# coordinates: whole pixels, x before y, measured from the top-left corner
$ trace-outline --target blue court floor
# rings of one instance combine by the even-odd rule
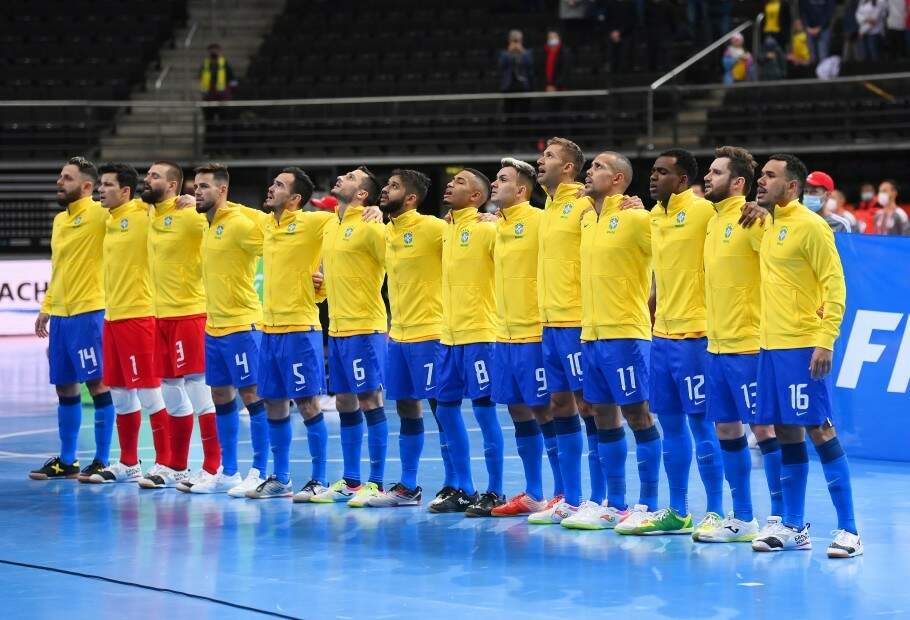
[[[624,616],[635,618],[910,618],[910,531],[899,520],[910,512],[910,468],[906,464],[853,460],[854,490],[866,555],[852,560],[828,560],[825,552],[835,520],[818,462],[812,462],[807,507],[815,549],[771,555],[753,553],[747,545],[694,545],[688,537],[630,538],[607,532],[572,532],[558,526],[530,526],[522,520],[471,520],[455,515],[429,515],[424,508],[350,509],[343,505],[294,505],[288,500],[243,500],[220,496],[191,496],[172,490],[140,491],[135,485],[85,486],[75,481],[34,482],[26,474],[57,448],[53,393],[46,387],[33,342],[4,338],[0,342],[0,373],[8,387],[0,423],[0,579],[5,586],[2,618],[194,618],[456,618],[491,613],[511,619]],[[436,433],[429,432],[421,469],[421,485],[432,496],[443,478]],[[523,478],[506,412],[500,412],[506,438],[506,493],[519,491]],[[292,474],[296,485],[306,482],[309,469],[305,433],[296,419]],[[330,417],[329,476],[341,474],[337,418]],[[390,415],[389,483],[398,475],[397,425]],[[485,483],[479,434],[470,414],[476,482]],[[753,472],[758,516],[768,511],[763,472]],[[693,469],[690,505],[698,518],[704,506],[704,493]],[[80,458],[91,460],[91,410],[85,412]],[[629,499],[637,497],[634,452],[629,454]],[[151,433],[144,422],[141,454],[151,457]],[[243,427],[241,451],[249,464],[248,427]],[[195,437],[190,467],[198,467],[202,453]]]

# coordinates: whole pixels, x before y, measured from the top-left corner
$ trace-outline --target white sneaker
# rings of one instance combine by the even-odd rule
[[[613,529],[624,518],[629,514],[628,510],[622,511],[610,506],[597,504],[597,502],[585,501],[575,514],[562,519],[561,525],[569,529],[594,530]]]
[[[415,506],[420,504],[422,497],[422,490],[419,486],[415,489],[409,489],[400,483],[396,483],[393,487],[377,496],[368,498],[367,505],[371,507],[392,507]]]
[[[734,514],[731,512],[713,528],[706,528],[700,531],[697,538],[693,531],[693,539],[700,542],[714,543],[747,542],[754,540],[758,534],[759,529],[757,521],[754,518],[748,522],[735,518]]]
[[[248,475],[232,488],[227,491],[229,496],[237,498],[245,498],[247,492],[255,489],[266,481],[262,476],[261,472],[256,468],[250,468]]]
[[[776,552],[786,550],[810,550],[812,546],[808,531],[810,526],[807,522],[802,530],[796,530],[783,524],[780,517],[772,516],[767,519],[767,524],[756,536],[752,543],[752,550],[759,552]]]
[[[864,550],[862,542],[859,536],[842,529],[838,529],[831,532],[834,537],[832,542],[827,549],[827,554],[829,558],[849,558],[864,554]]]
[[[290,481],[286,484],[282,483],[276,476],[270,476],[267,480],[255,488],[246,492],[246,497],[250,499],[284,498],[293,496],[293,487]]]
[[[190,488],[190,492],[196,494],[208,494],[225,493],[234,488],[244,481],[238,472],[230,476],[226,476],[222,471],[215,475],[210,475],[205,479],[195,484]]]
[[[654,513],[648,511],[646,505],[636,504],[620,522],[615,525],[614,529],[617,533],[624,534],[632,534],[636,533],[643,523],[651,518]]]
[[[89,482],[94,483],[108,483],[137,482],[142,476],[141,464],[137,463],[131,467],[118,462],[110,465],[99,473],[94,474],[89,478]]]
[[[570,505],[564,501],[560,501],[555,503],[551,506],[528,516],[527,520],[529,524],[547,525],[550,524],[560,524],[562,520],[577,513],[579,508]]]
[[[189,493],[193,485],[200,483],[214,477],[217,474],[212,474],[201,468],[194,472],[186,478],[177,482],[175,486],[178,491]]]
[[[368,482],[360,486],[360,488],[347,502],[348,507],[358,508],[367,506],[371,499],[380,497],[383,493],[375,482]]]
[[[147,489],[154,489],[175,487],[180,482],[187,480],[189,476],[189,469],[185,470],[177,471],[165,466],[159,466],[155,465],[159,468],[153,474],[151,469],[146,475],[138,480],[139,487]]]
[[[299,491],[293,495],[293,503],[305,503],[309,502],[311,498],[318,494],[322,493],[328,490],[322,483],[316,480],[311,480]]]
[[[705,532],[712,531],[719,527],[723,519],[720,515],[714,512],[708,512],[698,524],[694,527],[691,535],[694,541],[698,541],[701,534]]]
[[[343,478],[335,482],[323,491],[312,496],[309,500],[312,503],[324,503],[347,502],[361,489],[363,485],[355,487],[349,487]]]

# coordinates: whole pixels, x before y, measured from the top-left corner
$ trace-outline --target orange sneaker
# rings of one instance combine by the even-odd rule
[[[523,492],[509,499],[510,500],[503,505],[492,508],[491,515],[495,517],[506,517],[527,515],[542,510],[548,503],[543,500],[535,500]]]

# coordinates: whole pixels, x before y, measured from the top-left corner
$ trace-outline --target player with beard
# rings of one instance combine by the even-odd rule
[[[337,178],[331,194],[338,200],[337,212],[324,233],[322,251],[330,320],[329,355],[329,389],[336,394],[344,467],[343,478],[333,483],[327,490],[313,496],[309,501],[318,503],[347,502],[350,507],[364,507],[368,500],[382,495],[388,436],[388,430],[382,393],[387,344],[386,340],[387,316],[381,292],[385,271],[385,227],[379,222],[364,221],[364,209],[378,200],[380,187],[374,175],[362,166]],[[367,425],[370,472],[366,484],[361,483],[360,465],[364,419]]]
[[[430,182],[427,176],[415,170],[399,169],[393,171],[380,195],[380,208],[391,218],[386,227],[386,255],[387,285],[391,315],[391,324],[385,373],[387,398],[395,401],[400,420],[399,449],[402,472],[400,481],[380,496],[369,498],[368,505],[375,507],[417,505],[422,500],[422,490],[417,484],[418,467],[424,441],[424,426],[420,402],[427,399],[432,410],[436,410],[436,361],[441,331],[442,301],[441,266],[443,238],[447,224],[437,217],[420,214],[417,210],[426,197]],[[450,473],[451,465],[446,462],[446,471]],[[443,487],[453,484],[450,477]],[[444,445],[444,433],[439,440]]]
[[[477,170],[468,168],[458,172],[447,185],[443,200],[452,215],[443,240],[442,261],[442,335],[437,364],[437,417],[444,431],[456,480],[454,492],[431,503],[428,510],[438,513],[464,512],[470,507],[472,512],[483,514],[502,498],[503,446],[502,432],[491,397],[491,368],[495,338],[496,314],[494,283],[494,251],[496,228],[493,223],[480,221],[478,211],[489,198],[489,180]],[[480,497],[475,490],[471,471],[470,442],[461,411],[463,398],[471,398],[474,414],[483,435],[485,461],[489,478],[486,492]]]
[[[114,410],[109,389],[102,381],[102,329],[104,302],[102,256],[108,212],[91,197],[98,174],[94,164],[81,157],[74,157],[63,166],[57,181],[57,203],[65,209],[54,217],[51,240],[51,278],[35,324],[35,334],[41,338],[49,337],[48,356],[51,383],[55,386],[58,398],[58,428],[61,448],[59,455],[48,459],[41,468],[30,472],[29,477],[35,480],[74,478],[85,480],[108,465],[111,438],[114,421]],[[96,453],[92,462],[80,473],[76,452],[82,416],[81,383],[85,383],[94,400]]]
[[[834,343],[838,336],[844,312],[846,291],[843,270],[829,225],[799,202],[806,182],[807,168],[798,158],[788,154],[772,155],[762,169],[757,196],[758,206],[771,210],[773,221],[761,243],[761,310],[756,423],[773,424],[781,444],[783,517],[769,522],[752,542],[753,550],[763,552],[812,548],[804,517],[808,464],[805,436],[808,432],[818,454],[839,522],[827,551],[830,558],[847,558],[863,554],[863,546],[856,527],[849,466],[832,421],[832,385],[831,374]]]
[[[726,477],[731,490],[734,509],[718,525],[693,531],[693,540],[704,542],[735,542],[752,540],[759,529],[754,518],[750,485],[751,457],[743,424],[750,424],[761,452],[771,497],[771,515],[781,515],[780,466],[782,454],[772,426],[757,424],[755,420],[757,388],[761,278],[759,252],[766,227],[758,224],[744,230],[738,223],[755,175],[756,163],[751,154],[743,148],[726,146],[715,150],[715,158],[704,178],[705,197],[713,203],[716,213],[708,223],[704,254],[708,349],[705,367],[707,417],[716,424]]]
[[[209,226],[205,236],[203,254],[203,273],[206,295],[205,354],[205,380],[215,404],[217,430],[221,449],[222,472],[190,487],[191,493],[213,493],[226,492],[233,497],[241,497],[264,484],[271,430],[264,413],[264,402],[257,393],[261,333],[258,326],[262,319],[261,305],[254,286],[257,259],[262,253],[264,231],[269,217],[266,213],[227,201],[230,180],[228,170],[218,163],[195,168],[195,209],[206,216]],[[239,418],[236,397],[238,391],[250,414],[253,464],[245,479],[239,474],[237,456]],[[292,494],[288,485],[287,495]]]
[[[160,160],[151,165],[144,179],[143,202],[153,205],[148,247],[157,329],[156,353],[162,385],[162,395],[169,416],[166,420],[169,433],[153,432],[156,452],[168,444],[170,448],[170,466],[176,469],[185,469],[191,439],[193,414],[197,415],[204,458],[202,468],[186,479],[177,482],[177,489],[186,492],[196,483],[210,481],[218,474],[221,456],[216,427],[215,410],[210,391],[204,380],[205,360],[205,296],[202,273],[202,244],[207,225],[206,217],[190,208],[177,209],[178,194],[183,186],[183,172],[176,163]],[[164,477],[146,475],[146,480],[154,486],[167,484]]]

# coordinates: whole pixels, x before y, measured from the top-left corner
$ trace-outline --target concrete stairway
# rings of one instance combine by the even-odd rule
[[[696,91],[682,101],[676,119],[678,136],[674,141],[673,132],[674,121],[670,119],[656,121],[654,129],[655,136],[651,140],[646,136],[639,137],[638,144],[641,148],[649,145],[656,150],[660,150],[673,147],[696,149],[700,146],[707,126],[708,112],[722,105],[724,96],[724,89],[713,91]]]
[[[271,29],[275,19],[284,9],[287,0],[189,0],[187,25],[174,33],[174,48],[161,50],[159,71],[149,70],[146,83],[131,95],[131,100],[136,102],[187,101],[186,108],[162,107],[134,107],[118,116],[113,134],[102,139],[101,160],[144,162],[160,158],[188,162],[195,159],[194,147],[203,142],[204,124],[200,111],[191,108],[190,103],[200,100],[198,89],[198,74],[209,44],[219,42],[238,80],[242,81],[252,57],[258,48],[262,39]]]

